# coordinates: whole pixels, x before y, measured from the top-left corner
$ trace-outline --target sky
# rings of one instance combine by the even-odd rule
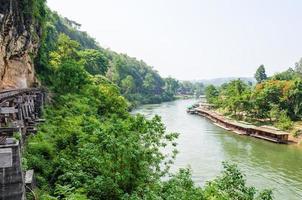
[[[182,80],[194,80],[227,77],[252,77],[259,65],[264,64],[269,75],[273,74],[291,67],[302,57],[302,28],[301,24],[302,14],[302,0],[296,0],[87,0],[83,1],[77,0],[48,0],[49,7],[63,16],[76,21],[82,25],[81,30],[86,31],[99,42],[101,46],[145,61],[148,65],[152,66],[164,77],[170,76]]]

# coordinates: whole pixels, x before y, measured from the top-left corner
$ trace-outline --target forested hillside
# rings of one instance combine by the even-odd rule
[[[85,70],[92,75],[100,75],[105,77],[120,88],[121,93],[129,100],[132,106],[150,103],[159,103],[165,101],[169,101],[174,99],[176,94],[181,94],[200,95],[203,91],[203,84],[195,84],[188,82],[182,82],[172,78],[163,78],[151,67],[141,60],[136,59],[124,54],[119,54],[109,49],[104,49],[92,38],[85,32],[77,30],[79,24],[66,18],[61,17],[56,13],[49,10],[46,20],[45,31],[46,33],[44,43],[40,51],[40,57],[37,59],[38,63],[38,72],[44,75],[40,77],[44,83],[49,84],[51,80],[47,77],[50,71],[53,71],[48,67],[52,64],[48,61],[55,56],[52,52],[56,49],[56,42],[61,35],[63,34],[78,44],[74,44],[78,52],[77,55],[78,60],[82,60]]]
[[[133,116],[128,113],[129,106],[125,98],[121,96],[120,91],[132,101],[137,101],[145,103],[173,98],[178,89],[177,81],[171,78],[163,79],[153,70],[141,61],[100,48],[96,44],[87,34],[69,28],[58,15],[50,11],[45,6],[38,9],[45,9],[45,16],[39,19],[42,23],[44,35],[36,62],[36,67],[40,81],[49,91],[49,101],[44,112],[46,123],[40,126],[37,135],[28,137],[23,164],[24,169],[34,169],[38,188],[32,193],[28,193],[28,199],[35,199],[50,200],[54,199],[71,200],[127,199],[131,200],[146,199],[179,199],[183,200],[220,199],[236,199],[240,200],[259,199],[271,199],[271,191],[258,192],[254,187],[246,186],[245,178],[235,166],[225,163],[224,170],[219,177],[208,183],[202,188],[195,185],[191,179],[190,170],[181,170],[175,175],[169,174],[169,169],[177,152],[176,133],[166,133],[165,127],[158,116],[148,120],[139,115]],[[161,149],[168,146],[171,150],[170,154],[164,154]],[[27,6],[35,6],[34,2],[39,0],[32,0]],[[163,177],[169,176],[169,180],[163,181]]]
[[[211,85],[206,88],[206,95],[209,102],[211,103],[222,112],[240,120],[244,120],[260,124],[273,125],[284,130],[290,130],[297,136],[302,133],[294,126],[295,122],[299,123],[302,116],[302,64],[302,60],[296,63],[295,69],[291,68],[283,72],[274,75],[270,77],[267,76],[263,64],[259,67],[255,74],[255,78],[258,83],[254,86],[248,85],[239,79],[230,82],[218,87]]]

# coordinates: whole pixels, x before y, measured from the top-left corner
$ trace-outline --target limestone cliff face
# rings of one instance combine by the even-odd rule
[[[30,15],[26,15],[22,9],[22,0],[1,0],[0,9],[0,90],[7,89],[24,88],[29,87],[37,83],[34,67],[33,59],[36,55],[38,50],[41,33],[41,28],[31,19]]]

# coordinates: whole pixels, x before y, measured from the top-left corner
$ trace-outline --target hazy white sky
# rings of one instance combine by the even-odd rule
[[[157,70],[164,76],[172,76],[181,80],[236,76],[252,76],[259,65],[264,64],[268,73],[271,74],[289,67],[293,67],[295,62],[302,56],[302,28],[301,24],[302,14],[302,0],[296,0],[87,0],[83,1],[77,0],[48,0],[48,6],[60,14],[76,21],[82,24],[82,30],[86,31],[92,36],[104,47],[108,47],[113,50],[143,60]]]

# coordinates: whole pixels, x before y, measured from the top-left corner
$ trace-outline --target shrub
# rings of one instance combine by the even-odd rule
[[[276,125],[279,129],[283,130],[287,130],[291,128],[292,128],[293,124],[293,123],[289,117],[287,116],[285,112],[281,112],[281,113],[277,120]]]
[[[298,129],[297,129],[292,132],[293,136],[297,138],[298,137],[301,135],[302,135],[302,130]]]

